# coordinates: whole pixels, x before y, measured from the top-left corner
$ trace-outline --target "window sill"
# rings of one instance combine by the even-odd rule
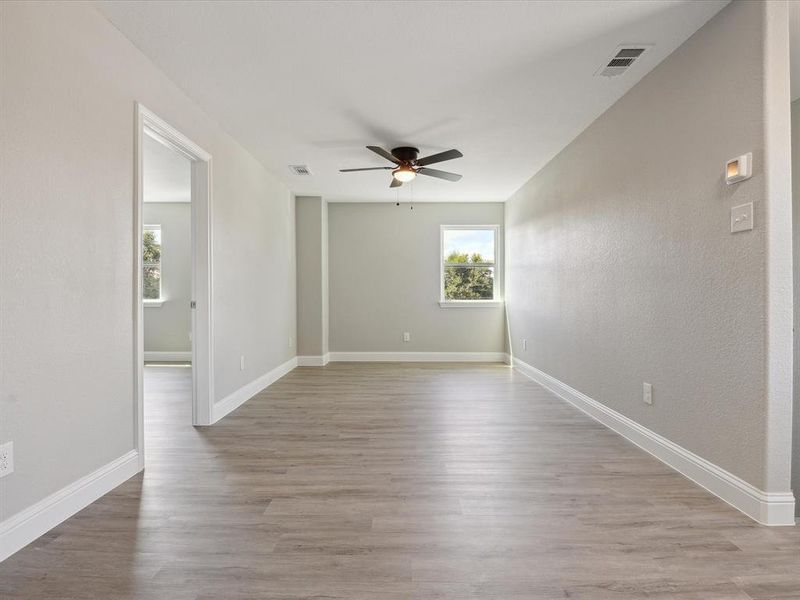
[[[163,299],[154,300],[150,299],[146,299],[142,301],[145,308],[156,307],[160,307],[164,304],[165,300]]]
[[[488,300],[462,300],[460,301],[440,301],[439,304],[441,308],[493,308],[502,307],[504,303],[502,301]]]

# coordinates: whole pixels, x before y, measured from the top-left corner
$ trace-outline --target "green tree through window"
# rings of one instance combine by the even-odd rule
[[[161,296],[161,233],[160,226],[148,226],[143,233],[143,298],[146,300],[159,300]]]
[[[442,270],[442,301],[490,301],[495,299],[496,239],[497,227],[487,227],[442,226],[442,253],[443,259]]]
[[[446,258],[444,269],[444,295],[446,300],[493,300],[494,279],[493,266],[488,266],[481,255],[477,252],[470,255],[453,251]]]

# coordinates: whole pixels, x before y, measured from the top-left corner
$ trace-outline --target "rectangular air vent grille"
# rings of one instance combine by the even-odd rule
[[[308,166],[306,165],[289,165],[290,170],[296,175],[303,176],[311,176],[312,174]]]
[[[628,67],[633,63],[635,59],[631,58],[614,58],[608,63],[607,67]]]
[[[620,50],[616,53],[615,58],[636,58],[640,56],[645,50],[645,48],[625,48]]]
[[[635,45],[627,45],[619,46],[611,57],[606,62],[594,75],[598,76],[613,77],[618,76],[625,72],[651,45],[646,44],[639,44]]]

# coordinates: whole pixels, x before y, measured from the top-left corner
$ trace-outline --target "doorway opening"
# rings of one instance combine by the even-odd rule
[[[211,247],[210,192],[211,156],[205,151],[143,106],[136,104],[135,270],[134,275],[136,293],[134,321],[135,359],[135,412],[140,468],[144,468],[144,411],[157,408],[188,423],[190,397],[192,426],[210,425],[213,406],[211,292]],[[152,369],[148,382],[180,381],[185,387],[185,402],[161,406],[153,403],[163,402],[166,396],[152,389],[145,403],[144,368]],[[178,377],[166,375],[172,369],[182,370]],[[172,389],[171,399],[177,397]]]

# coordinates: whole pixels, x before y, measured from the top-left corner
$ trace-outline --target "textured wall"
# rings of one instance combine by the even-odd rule
[[[187,203],[153,203],[145,202],[143,213],[144,225],[161,225],[162,243],[162,298],[165,302],[160,306],[144,307],[144,350],[160,352],[191,352],[191,318],[189,305],[191,298],[191,205]]]
[[[780,3],[735,2],[724,9],[589,127],[506,203],[509,264],[507,297],[513,355],[763,489],[787,491],[788,473],[768,481],[769,464],[781,457],[767,456],[770,435],[784,436],[792,412],[786,388],[768,401],[768,309],[767,218],[789,200],[768,196],[765,162],[765,14]],[[725,160],[751,150],[754,158],[754,177],[729,187],[722,178]],[[730,234],[730,208],[748,201],[755,204],[755,230],[746,233]],[[653,383],[655,402],[651,407],[642,402],[642,382]],[[769,420],[782,420],[782,430],[767,433]],[[788,335],[792,322],[775,321]],[[790,341],[782,351],[791,357]]]
[[[504,311],[502,307],[458,308],[442,308],[438,305],[440,293],[440,224],[503,224],[503,203],[428,203],[415,205],[412,211],[407,205],[397,206],[393,203],[329,203],[330,313],[330,351],[397,352],[433,351],[466,352],[504,352]],[[496,276],[502,297],[503,269],[499,268]],[[411,332],[411,342],[403,342],[403,334]]]
[[[321,270],[322,292],[322,353],[326,355],[329,351],[330,325],[329,294],[329,278],[330,274],[329,257],[329,208],[327,202],[322,202],[322,266]]]
[[[288,190],[206,115],[91,6],[83,3],[1,3],[0,11],[0,227],[0,440],[14,440],[16,472],[0,481],[0,520],[26,507],[131,450],[134,444],[133,353],[133,277],[134,103],[138,100],[213,155],[214,301],[215,398],[220,399],[294,356],[287,339],[295,334],[294,211]],[[239,355],[247,355],[246,370],[239,370]]]
[[[326,242],[327,220],[327,204],[319,197],[297,197],[295,205],[296,217],[297,273],[297,352],[299,356],[321,356],[327,352],[327,246]]]

